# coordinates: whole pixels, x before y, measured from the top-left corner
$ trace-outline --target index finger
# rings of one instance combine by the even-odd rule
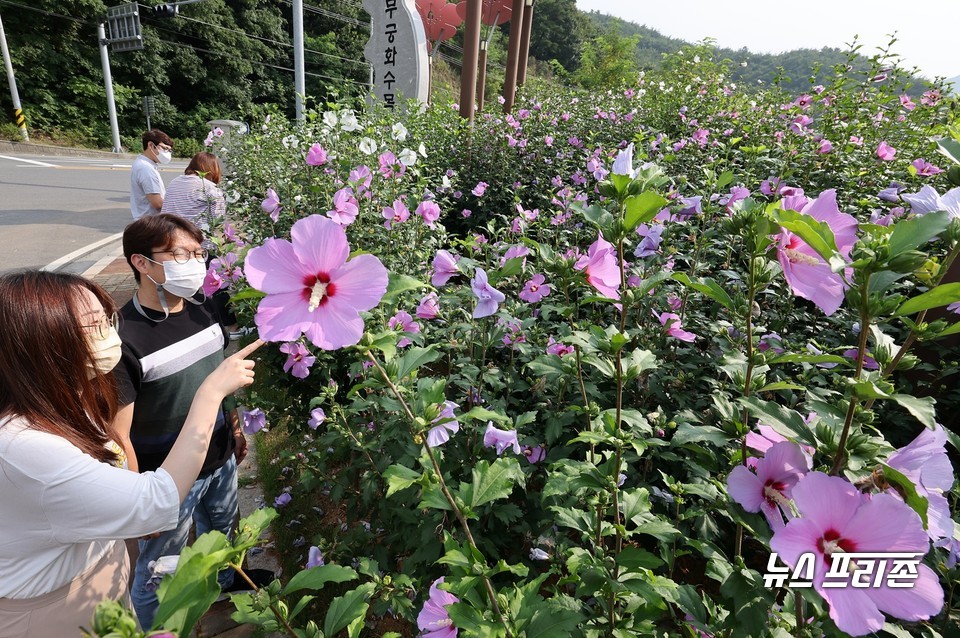
[[[266,343],[266,342],[258,338],[258,339],[241,349],[236,352],[232,357],[241,358],[246,358],[260,347]]]

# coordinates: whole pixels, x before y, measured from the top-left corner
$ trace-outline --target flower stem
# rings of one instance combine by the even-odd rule
[[[296,631],[292,628],[273,603],[269,603],[269,607],[280,624],[282,624],[287,634],[294,638],[298,638]],[[229,563],[229,566],[235,570],[247,583],[255,593],[260,590],[239,565],[233,563]]]
[[[866,353],[867,340],[870,326],[870,318],[868,306],[868,294],[869,274],[861,284],[860,297],[860,323],[861,327],[859,337],[855,376],[858,381],[861,377]],[[845,461],[846,454],[845,449],[858,401],[855,394],[850,396],[848,408],[845,416],[844,423],[833,464],[829,473],[832,476],[838,475]]]
[[[469,523],[450,492],[445,482],[441,469],[432,449],[424,436],[422,445],[427,454],[438,480],[441,491],[453,511],[465,534],[471,548],[479,551],[470,529]],[[412,426],[417,421],[407,402],[389,376],[371,352],[367,350],[366,355],[376,368],[384,382],[385,382],[401,404]],[[482,578],[492,607],[504,627],[508,637],[512,636],[508,623],[500,608],[496,598],[496,593],[488,576],[484,574]]]

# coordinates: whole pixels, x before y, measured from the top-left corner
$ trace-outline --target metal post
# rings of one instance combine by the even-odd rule
[[[477,111],[482,112],[484,107],[485,95],[485,89],[486,71],[488,50],[488,44],[485,40],[480,42],[480,48],[478,62],[477,97]]]
[[[3,27],[2,20],[0,20],[0,49],[3,59],[11,94],[14,116],[17,125],[21,130],[24,141],[29,141],[28,133],[22,111],[19,95],[17,89],[12,62],[8,48]]]
[[[534,4],[534,0],[526,0],[522,23],[522,29],[518,64],[517,83],[518,87],[524,85],[526,76],[529,54]]]
[[[517,75],[520,47],[522,24],[524,16],[525,0],[513,0],[510,22],[510,34],[508,48],[508,54],[503,91],[504,104],[503,109],[504,113],[510,113],[514,105],[517,81]]]
[[[304,60],[303,2],[303,0],[293,0],[294,59],[295,75],[295,98],[296,120],[300,123],[305,121],[304,107],[305,85]]]
[[[474,120],[477,76],[479,52],[481,16],[483,0],[466,0],[465,31],[463,47],[464,49],[461,74],[460,116],[467,119],[472,124]]]
[[[97,24],[97,34],[101,57],[105,86],[112,137],[113,149],[114,153],[121,153],[121,145],[112,81],[105,29],[103,22]]]

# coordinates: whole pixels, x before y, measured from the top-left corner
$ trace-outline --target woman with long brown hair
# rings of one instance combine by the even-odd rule
[[[252,382],[254,362],[246,359],[262,342],[256,342],[224,361],[199,387],[181,434],[159,470],[140,474],[125,469],[125,454],[111,427],[117,408],[117,394],[111,371],[121,357],[112,298],[98,285],[75,275],[38,271],[0,275],[0,638],[42,638],[77,635],[79,626],[90,624],[95,606],[104,598],[127,598],[129,564],[122,540],[169,529],[177,525],[179,506],[193,484],[201,466],[220,403],[225,396]]]
[[[194,155],[183,174],[173,179],[167,187],[161,212],[175,214],[188,219],[202,229],[206,236],[209,232],[212,219],[224,216],[226,206],[225,197],[219,186],[221,178],[221,170],[218,159],[214,154],[207,152],[199,152]]]

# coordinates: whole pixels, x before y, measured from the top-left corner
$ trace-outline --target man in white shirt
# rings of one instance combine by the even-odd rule
[[[130,198],[131,212],[134,220],[148,214],[155,214],[161,211],[165,194],[165,188],[158,169],[158,164],[168,164],[172,158],[172,140],[167,134],[158,129],[152,129],[142,135],[143,153],[136,157],[131,168],[131,187]]]

